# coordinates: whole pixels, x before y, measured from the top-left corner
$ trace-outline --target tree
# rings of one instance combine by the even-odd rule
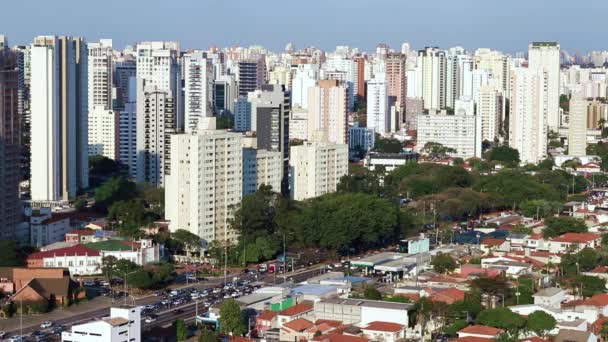
[[[463,329],[468,326],[468,322],[465,320],[459,319],[457,320],[456,320],[451,324],[444,330],[445,333],[452,337],[456,337],[457,336],[457,332]]]
[[[376,133],[373,150],[376,152],[385,153],[401,153],[403,150],[403,144],[399,140],[391,138],[384,138],[377,134]]]
[[[440,252],[432,258],[431,263],[435,271],[444,274],[453,271],[456,267],[456,263],[452,257],[446,254]]]
[[[107,281],[110,281],[112,277],[117,262],[117,258],[115,256],[109,255],[102,258],[102,274],[106,277]]]
[[[533,234],[533,229],[525,226],[526,225],[521,224],[517,224],[511,229],[511,233],[514,234],[522,234],[529,235]]]
[[[80,211],[85,208],[87,204],[87,200],[83,198],[79,198],[74,202],[74,206],[77,211]]]
[[[141,289],[146,289],[150,288],[153,284],[152,278],[149,272],[142,268],[137,270],[133,273],[127,276],[129,286]]]
[[[100,186],[95,192],[95,197],[96,205],[104,209],[108,208],[115,202],[128,200],[132,198],[137,194],[136,189],[136,184],[123,177],[118,177],[116,178],[111,178]]]
[[[246,332],[246,328],[241,318],[240,307],[234,299],[228,299],[223,302],[220,307],[220,328],[222,333],[227,334],[231,336],[242,336]]]
[[[194,234],[187,230],[183,229],[179,229],[171,234],[171,238],[180,244],[184,248],[189,250],[193,250],[197,249],[201,247],[201,239],[198,235]]]
[[[553,215],[558,214],[562,207],[561,203],[557,201],[549,201],[542,199],[535,199],[522,202],[520,207],[522,214],[526,217],[535,217],[542,218],[546,218]]]
[[[177,341],[183,341],[187,339],[187,329],[184,320],[180,319],[175,322],[176,330],[176,337]]]
[[[492,301],[498,294],[502,294],[503,298],[506,293],[508,287],[507,280],[503,277],[496,277],[492,278],[490,277],[482,276],[471,280],[471,287],[478,289],[483,293],[485,293],[488,301],[486,305],[487,307],[491,307]]]
[[[134,229],[137,229],[145,223],[145,205],[143,200],[138,198],[126,201],[122,201],[114,202],[109,209],[108,217],[110,220],[117,221],[122,226],[134,226]]]
[[[556,321],[554,317],[550,315],[543,311],[535,311],[527,316],[527,329],[533,332],[539,336],[543,337],[550,331],[554,329],[556,325]]]
[[[226,113],[222,113],[221,115],[217,116],[217,123],[216,125],[217,129],[230,129],[234,128],[234,116],[230,114]]]
[[[585,223],[582,219],[571,217],[548,217],[545,221],[545,228],[543,232],[545,238],[552,238],[570,232],[574,232],[579,233],[589,231]]]
[[[523,317],[513,312],[509,309],[505,307],[497,307],[499,308],[485,310],[479,313],[476,320],[476,323],[502,329],[512,334],[516,334],[525,327],[527,321]]]
[[[497,146],[488,151],[484,156],[486,160],[491,162],[494,161],[508,167],[516,167],[520,162],[520,158],[518,150],[510,147],[506,145],[500,145],[502,146]]]
[[[16,242],[11,240],[0,240],[0,251],[3,251],[0,254],[0,267],[11,267],[20,266],[24,264],[25,259],[21,252],[21,251]]]
[[[582,275],[580,275],[575,278],[575,285],[582,287],[582,295],[586,297],[590,297],[597,294],[603,293],[606,289],[606,280],[598,277]]]
[[[374,300],[380,300],[382,299],[382,295],[379,290],[377,290],[374,286],[370,285],[367,285],[364,290],[364,294],[363,294],[365,299]]]
[[[200,334],[198,340],[198,342],[216,342],[220,341],[220,340],[215,332],[206,328],[204,325],[200,330]]]
[[[422,148],[421,152],[427,154],[431,160],[438,160],[445,159],[449,154],[453,154],[458,152],[453,148],[447,147],[439,143],[433,142],[427,142]]]

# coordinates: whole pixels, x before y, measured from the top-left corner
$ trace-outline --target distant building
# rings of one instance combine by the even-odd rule
[[[439,113],[423,114],[417,115],[417,138],[416,147],[418,151],[421,151],[427,143],[432,142],[441,144],[446,147],[453,148],[456,152],[449,155],[455,157],[467,158],[474,157],[481,158],[481,117],[467,113],[462,113],[458,112],[453,115],[448,115],[444,112]]]
[[[213,93],[213,70],[211,62],[202,51],[187,52],[183,57],[184,79],[184,96],[185,118],[185,131],[189,132],[196,130],[199,118],[213,116],[213,107],[212,103]]]
[[[130,341],[137,342],[141,341],[141,307],[124,305],[126,306],[114,307],[110,308],[110,316],[87,323],[72,326],[70,331],[64,331],[62,334],[62,342],[83,342],[100,341],[115,342]]]
[[[281,187],[281,183],[283,176],[283,165],[282,156],[279,151],[272,152],[268,151],[249,148],[243,149],[243,195],[251,194],[258,190],[261,185],[271,186],[273,191],[279,192]]]
[[[377,153],[374,152],[367,154],[364,160],[364,166],[370,170],[374,171],[379,168],[383,168],[385,173],[388,173],[399,167],[411,162],[417,162],[419,154],[415,153]]]
[[[586,149],[587,145],[587,113],[589,105],[588,101],[580,99],[574,98],[570,100],[569,122],[568,135],[568,154],[575,156],[583,156],[587,155]]]
[[[349,139],[348,143],[350,151],[356,151],[360,149],[365,152],[366,152],[374,147],[375,140],[375,136],[374,131],[368,128],[364,127],[359,127],[359,123],[355,123],[352,127],[349,128],[349,133],[348,135]]]
[[[238,61],[238,96],[247,96],[247,94],[261,88],[264,83],[266,70],[263,56],[257,56],[257,57],[245,60]]]
[[[549,129],[558,130],[560,126],[560,110],[559,106],[560,86],[560,45],[555,42],[533,42],[529,44],[528,55],[528,68],[532,71],[544,73],[546,77],[545,90],[546,88],[546,118]]]

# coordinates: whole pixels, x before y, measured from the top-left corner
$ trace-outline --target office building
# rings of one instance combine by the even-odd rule
[[[223,75],[215,80],[213,87],[213,98],[214,110],[215,114],[220,115],[227,113],[231,114],[234,113],[234,103],[237,97],[238,91],[234,75]]]
[[[198,121],[201,117],[208,117],[213,116],[213,70],[211,61],[207,59],[202,51],[187,52],[183,57],[184,71],[184,86],[185,128],[186,132],[191,132],[196,129]]]
[[[348,134],[349,141],[348,145],[350,151],[356,151],[361,150],[366,152],[374,147],[375,139],[374,130],[364,127],[359,127],[359,123],[355,123],[352,127],[349,128],[349,136]]]
[[[367,83],[367,127],[374,130],[378,134],[390,133],[390,116],[388,98],[388,89],[384,73],[377,74],[376,76]]]
[[[234,105],[234,127],[235,131],[243,132],[252,131],[252,104],[247,97],[239,96]]]
[[[281,153],[279,151],[273,152],[249,148],[243,148],[243,196],[254,193],[263,185],[270,186],[274,192],[279,192],[281,188],[281,183],[283,176],[283,162]]]
[[[401,54],[389,54],[384,61],[386,73],[387,89],[387,93],[389,97],[394,97],[393,102],[397,104],[398,111],[403,113],[405,109],[406,87],[407,86],[406,79],[406,56]]]
[[[124,165],[128,166],[128,171],[130,179],[137,179],[137,83],[135,75],[134,75],[129,78],[128,85],[125,92],[123,100],[123,109],[120,110],[119,115],[119,122],[118,155],[117,159]]]
[[[445,52],[436,48],[427,48],[418,52],[417,61],[417,66],[420,71],[420,81],[422,85],[422,92],[421,96],[423,100],[424,109],[433,109],[437,110],[442,109],[446,106],[446,74],[447,62]]]
[[[307,118],[308,130],[307,136],[309,141],[327,142],[339,144],[348,144],[348,138],[347,88],[338,81],[332,80],[321,80],[318,85],[308,89],[308,114]]]
[[[578,157],[587,155],[586,151],[587,143],[587,112],[589,104],[588,102],[579,97],[575,94],[570,101],[568,140],[568,155],[576,156]]]
[[[537,70],[546,73],[547,103],[547,124],[550,130],[558,131],[560,125],[559,99],[560,93],[560,45],[555,42],[534,42],[529,45],[528,56],[528,68],[532,70]]]
[[[174,98],[166,91],[158,89],[156,86],[143,86],[144,79],[137,79],[137,116],[136,120],[137,144],[137,176],[136,178],[138,182],[145,182],[158,187],[164,187],[164,176],[170,173],[170,153],[171,135],[177,133],[176,125],[177,119],[176,106]]]
[[[88,187],[88,136],[87,51],[83,39],[64,36],[38,36],[31,47],[31,197],[32,201],[50,204],[71,199],[76,195],[77,191]]]
[[[238,61],[238,96],[247,96],[247,94],[261,88],[265,81],[265,62],[263,56],[257,56],[257,57],[245,60]]]
[[[464,159],[472,157],[480,158],[482,153],[481,138],[481,118],[468,112],[467,107],[466,102],[455,111],[454,115],[449,115],[444,111],[417,115],[417,138],[416,147],[418,152],[421,152],[425,145],[430,142],[442,144],[444,146],[454,149],[456,153],[449,153],[453,157],[460,157]]]
[[[239,233],[231,229],[229,222],[242,199],[243,183],[243,161],[242,138],[241,134],[215,129],[215,118],[202,118],[196,133],[171,135],[171,174],[167,176],[165,196],[166,218],[170,221],[169,228],[173,233],[179,229],[187,230],[208,242],[219,241],[230,243],[236,242]]]
[[[329,193],[335,192],[342,177],[348,174],[348,145],[344,144],[316,143],[305,143],[304,145],[292,146],[291,151],[290,163],[291,199],[300,201],[320,196]]]
[[[136,61],[133,59],[129,59],[125,58],[121,61],[117,61],[114,65],[114,73],[113,80],[115,91],[116,92],[115,96],[114,109],[121,110],[125,108],[126,104],[129,100],[129,81],[131,77],[135,78],[137,76],[136,67]]]
[[[83,324],[73,325],[69,331],[62,332],[62,342],[92,342],[96,341],[113,342],[121,342],[125,341],[134,342],[141,342],[141,307],[125,305],[124,306],[114,307],[110,308],[110,316]]]
[[[19,54],[10,50],[6,47],[0,47],[0,240],[12,240],[16,238],[15,232],[20,219],[19,187],[20,175],[20,138],[21,126],[19,112],[20,87],[18,67]]]
[[[547,73],[537,69],[523,68],[514,68],[511,73],[511,93],[509,123],[509,146],[519,151],[520,159],[522,163],[531,163],[535,164],[546,158],[547,152],[548,86],[547,88],[548,77]]]

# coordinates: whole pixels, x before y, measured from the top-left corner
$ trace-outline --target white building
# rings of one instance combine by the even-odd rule
[[[47,208],[43,208],[38,215],[32,215],[30,218],[30,245],[36,247],[41,247],[55,242],[64,241],[66,232],[67,234],[71,229],[69,216],[57,213],[55,214],[51,213]]]
[[[587,143],[587,120],[588,102],[579,98],[572,98],[570,101],[569,122],[568,137],[568,154],[575,156],[583,156],[587,155],[586,151]]]
[[[130,77],[128,83],[126,95],[124,101],[124,109],[120,110],[119,117],[118,160],[123,164],[128,166],[129,177],[132,179],[137,179],[137,107],[136,103],[137,99],[137,94],[136,77]]]
[[[348,144],[348,122],[347,99],[347,88],[338,81],[334,80],[321,80],[318,85],[308,89],[308,118],[307,122],[308,126],[308,137],[309,141],[326,142],[340,144]]]
[[[119,114],[111,109],[106,109],[102,106],[94,106],[89,113],[88,122],[89,127],[88,142],[88,152],[89,156],[93,156],[97,155],[104,156],[111,159],[116,160],[118,156],[117,146],[119,142]]]
[[[102,319],[83,324],[72,326],[71,330],[62,333],[62,342],[119,342],[128,341],[137,342],[141,341],[141,307],[124,305],[126,306],[114,307],[110,308],[110,316]]]
[[[512,70],[511,97],[509,123],[509,146],[519,151],[520,159],[523,163],[536,163],[544,159],[547,154],[547,121],[548,115],[547,108],[547,73],[526,68],[516,68]]]
[[[560,126],[560,116],[559,99],[560,93],[559,89],[560,83],[560,45],[555,42],[534,42],[529,44],[528,57],[529,61],[528,66],[530,70],[544,72],[546,75],[546,84],[545,84],[547,95],[546,101],[547,103],[547,124],[549,128],[557,131]]]
[[[312,143],[298,146],[292,146],[290,151],[291,155],[289,162],[290,166],[291,198],[295,200],[303,200],[320,196],[324,194],[335,192],[340,181],[340,179],[348,173],[348,145],[344,144]]]
[[[164,176],[170,173],[170,136],[176,132],[176,124],[177,120],[176,105],[173,97],[168,92],[161,90],[154,86],[142,86],[143,80],[138,79],[137,114],[136,122],[137,130],[137,181],[149,183],[158,187],[164,186]]]
[[[503,101],[502,94],[493,86],[482,86],[479,90],[479,95],[476,102],[477,106],[477,115],[481,116],[482,134],[482,140],[493,142],[499,135],[500,126],[502,115],[502,107]]]
[[[289,122],[289,140],[308,140],[308,110],[300,108],[293,108],[290,115]]]
[[[213,88],[213,101],[214,109],[215,113],[221,114],[225,112],[230,113],[234,113],[234,104],[236,99],[238,95],[238,88],[236,84],[236,79],[235,75],[222,75],[215,80]]]
[[[383,73],[377,74],[377,75],[367,83],[367,127],[374,130],[374,132],[381,134],[388,133],[390,132],[390,117],[387,91],[388,93],[387,83]]]
[[[237,237],[237,232],[229,228],[229,221],[242,199],[243,178],[242,153],[242,138],[240,134],[215,129],[215,118],[205,118],[206,129],[199,123],[200,128],[196,134],[179,134],[171,136],[171,175],[167,177],[165,196],[166,218],[170,221],[169,228],[173,232],[179,229],[185,229],[197,235],[208,242],[219,240],[233,243]]]
[[[444,111],[439,113],[423,114],[417,115],[417,140],[416,147],[418,151],[421,151],[427,143],[432,142],[439,143],[446,147],[452,148],[457,151],[450,156],[465,158],[476,157],[480,158],[482,153],[481,138],[481,117],[476,115],[469,115],[465,110],[461,110],[464,114],[456,112],[454,115],[449,115]]]
[[[486,48],[480,48],[475,51],[475,69],[480,70],[484,70],[491,74],[494,85],[504,96],[505,98],[510,99],[511,65],[511,57],[499,51],[493,50]]]
[[[295,72],[295,75],[292,80],[291,91],[292,89],[292,106],[295,108],[307,108],[308,104],[308,89],[315,86],[317,81],[319,77],[319,72],[315,65],[309,64],[299,65]]]
[[[94,107],[99,106],[106,110],[112,109],[113,64],[112,55],[113,57],[112,43],[112,39],[101,39],[98,43],[88,43],[88,108],[90,113]]]
[[[87,52],[84,41],[80,38],[48,36],[38,36],[31,47],[31,199],[36,202],[49,202],[66,201],[75,196],[78,190],[88,188],[88,130],[87,118],[88,114],[87,87]]]
[[[271,186],[274,192],[280,192],[281,186],[281,182],[283,175],[283,161],[280,151],[271,152],[266,150],[260,150],[246,147],[243,151],[243,195],[251,194],[258,190],[261,185]]]
[[[422,96],[424,104],[424,109],[434,109],[438,110],[444,108],[446,104],[446,74],[447,62],[445,52],[436,48],[428,48],[418,51],[417,63],[420,74],[420,80],[422,87]]]
[[[184,69],[184,95],[185,117],[185,126],[186,132],[190,132],[196,129],[199,118],[213,116],[213,108],[212,104],[213,92],[213,70],[211,61],[206,58],[201,50],[186,53],[183,57]]]

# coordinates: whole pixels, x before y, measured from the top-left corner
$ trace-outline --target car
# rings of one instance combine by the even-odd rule
[[[40,326],[40,328],[44,329],[49,328],[54,324],[50,321],[44,321]]]
[[[182,314],[184,311],[183,310],[178,308],[179,309],[175,309],[174,312],[173,310],[174,314]]]
[[[23,341],[23,337],[19,335],[15,335],[8,339],[10,340],[7,341],[12,342],[21,342]]]
[[[151,323],[155,321],[156,321],[158,316],[152,314],[145,317],[145,323]]]
[[[96,285],[94,281],[93,281],[87,280],[89,281],[84,281],[83,284],[84,286],[91,287]]]

